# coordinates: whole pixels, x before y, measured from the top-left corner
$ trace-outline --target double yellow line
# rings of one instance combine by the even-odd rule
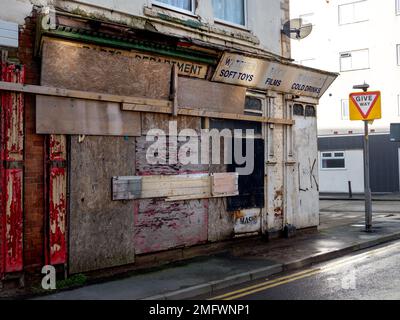
[[[351,257],[342,259],[337,262],[334,262],[320,268],[313,268],[300,272],[299,272],[272,280],[270,280],[234,291],[208,299],[211,300],[234,300],[276,287],[282,285],[295,281],[310,277],[316,275],[320,273],[329,272],[335,269],[343,267],[350,264],[354,264],[374,255],[386,252],[394,248],[398,248],[399,244],[395,244],[382,248],[377,249]]]

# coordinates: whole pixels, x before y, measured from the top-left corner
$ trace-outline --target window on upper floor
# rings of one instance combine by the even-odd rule
[[[397,104],[398,112],[398,116],[400,116],[400,94],[398,94],[397,97]]]
[[[195,0],[153,0],[154,4],[175,10],[180,11],[187,13],[194,13],[195,7]]]
[[[395,0],[396,2],[396,15],[400,15],[400,0]]]
[[[342,99],[341,102],[341,119],[344,120],[349,120],[349,100],[348,98],[346,99]]]
[[[214,18],[218,21],[235,25],[246,26],[246,12],[247,0],[212,0],[213,9],[214,13]]]
[[[338,9],[339,19],[339,25],[342,25],[354,23],[366,21],[368,21],[368,13],[367,6],[368,2],[366,0],[362,1],[359,1],[351,3],[339,5]]]
[[[350,71],[360,70],[369,68],[369,49],[359,49],[361,50],[356,50],[344,52],[340,53],[340,70],[341,72]]]
[[[321,155],[321,168],[326,170],[333,169],[345,169],[345,152],[341,151],[337,151],[335,152],[322,152]]]

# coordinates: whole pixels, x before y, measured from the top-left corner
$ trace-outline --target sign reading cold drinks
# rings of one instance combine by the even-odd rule
[[[213,81],[245,86],[265,90],[272,90],[287,93],[291,93],[303,96],[308,96],[318,98],[322,96],[323,94],[336,78],[336,74],[331,74],[316,70],[307,69],[293,64],[286,64],[264,60],[242,56],[237,54],[225,53],[220,62],[213,77]]]

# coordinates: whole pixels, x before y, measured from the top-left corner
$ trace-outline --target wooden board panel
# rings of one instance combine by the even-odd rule
[[[132,136],[141,136],[141,123],[140,114],[135,112],[122,112],[118,103],[99,102],[80,99],[73,99],[45,96],[36,96],[36,131],[40,134],[60,134],[89,135]]]
[[[86,48],[77,47],[72,44],[55,40],[46,40],[43,44],[41,84],[61,88],[129,96],[141,96],[150,98],[169,99],[171,75],[171,65],[149,61],[141,61],[129,56],[119,55],[115,53],[99,51]]]
[[[212,196],[216,197],[227,196],[235,196],[239,194],[238,184],[239,182],[239,174],[237,173],[214,173],[212,176]]]
[[[193,174],[191,175],[157,176],[146,176],[142,178],[142,187],[141,198],[143,199],[176,197],[189,196],[195,196],[200,198],[205,197],[211,197],[210,182],[210,178],[208,174]]]
[[[161,199],[150,199],[148,200],[142,200],[138,201],[135,211],[135,250],[137,254],[143,254],[171,249],[179,247],[196,245],[207,241],[208,229],[208,200],[194,200],[182,202],[166,202]]]
[[[180,108],[226,113],[238,114],[243,115],[244,111],[246,93],[246,89],[242,87],[211,82],[204,80],[185,78],[179,78],[178,93],[178,103]]]
[[[80,143],[77,136],[71,136],[71,145],[70,208],[69,231],[69,269],[71,273],[76,273],[105,268],[119,266],[133,263],[135,251],[133,238],[134,226],[134,201],[112,201],[112,192],[111,179],[115,176],[133,176],[135,172],[135,138],[88,136]]]

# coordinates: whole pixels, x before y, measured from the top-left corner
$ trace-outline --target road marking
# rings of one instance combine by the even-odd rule
[[[234,291],[209,299],[210,300],[233,300],[237,299],[262,291],[292,282],[302,279],[310,277],[317,274],[329,272],[335,269],[343,267],[350,264],[354,264],[362,261],[370,257],[387,252],[394,248],[399,248],[400,243],[395,243],[395,244],[373,250],[353,256],[348,258],[344,258],[336,262],[330,263],[320,268],[315,268],[309,269],[286,276],[271,280],[247,287]]]
[[[309,269],[304,271],[300,272],[287,276],[278,278],[273,280],[269,280],[265,282],[255,285],[250,286],[245,288],[230,292],[226,294],[211,298],[211,299],[208,300],[220,300],[226,297],[239,293],[265,286],[267,284],[271,284],[282,281],[290,279],[294,277],[295,277],[310,273],[311,272],[313,272],[317,269],[311,270]]]

